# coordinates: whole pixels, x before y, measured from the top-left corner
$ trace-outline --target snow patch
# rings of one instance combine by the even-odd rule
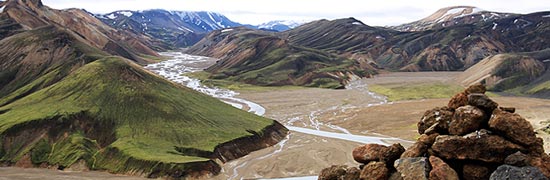
[[[118,12],[121,14],[127,17],[129,17],[133,15],[133,13],[129,11],[121,11],[123,12]]]
[[[257,28],[272,29],[278,25],[283,25],[287,26],[292,29],[308,22],[309,21],[303,20],[274,20],[276,21],[272,21],[265,23],[257,25],[259,27]]]
[[[233,31],[233,29],[225,29],[221,30],[222,33],[226,32]]]
[[[358,22],[354,22],[351,24],[358,25],[362,25],[362,23]]]
[[[494,22],[493,21],[493,25],[492,30],[495,30],[497,28],[498,24]]]
[[[2,13],[5,7],[6,6],[2,6],[1,8],[0,6],[0,13]]]
[[[110,14],[106,16],[107,18],[111,19],[115,19],[116,17],[116,15],[114,14]]]
[[[545,16],[541,16],[544,18],[550,18],[550,15],[543,15]]]

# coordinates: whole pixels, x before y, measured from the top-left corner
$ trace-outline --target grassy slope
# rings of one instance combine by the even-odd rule
[[[0,116],[0,134],[17,125],[38,121],[54,117],[67,117],[84,111],[89,113],[95,120],[111,120],[115,122],[116,141],[109,146],[133,158],[137,159],[170,163],[180,163],[207,160],[199,157],[184,156],[175,151],[174,146],[194,148],[206,151],[213,151],[216,145],[251,134],[245,130],[261,131],[265,127],[271,125],[274,121],[251,114],[242,111],[213,98],[169,82],[142,70],[135,65],[117,57],[107,57],[86,65],[59,82],[19,100],[0,108],[0,112],[5,111]],[[66,155],[74,152],[69,151]]]

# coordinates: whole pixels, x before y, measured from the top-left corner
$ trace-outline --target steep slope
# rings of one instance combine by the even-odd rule
[[[159,56],[156,52],[147,47],[152,44],[145,38],[139,37],[135,34],[129,32],[116,30],[104,24],[86,12],[80,9],[56,10],[43,5],[41,1],[35,0],[11,0],[5,2],[2,14],[2,23],[10,22],[10,25],[16,24],[23,30],[35,29],[43,26],[54,25],[69,29],[86,40],[85,42],[92,46],[106,51],[114,55],[119,55],[137,62],[144,63],[150,61],[148,57]]]
[[[350,80],[356,77],[364,77],[374,73],[358,68],[360,64],[348,59],[342,58],[317,50],[291,45],[286,40],[276,37],[273,33],[243,28],[214,31],[198,43],[188,50],[189,53],[220,58],[220,61],[205,71],[212,73],[210,78],[219,79],[225,79],[243,82],[251,84],[272,86],[275,85],[295,85],[334,88],[342,88]]]
[[[433,14],[427,17],[417,21],[396,26],[390,26],[389,28],[399,31],[423,31],[433,29],[466,24],[475,24],[489,22],[500,19],[505,18],[516,16],[516,14],[509,13],[505,13],[493,12],[480,9],[476,7],[468,6],[453,6],[440,9]]]
[[[458,77],[457,76],[457,81],[466,86],[480,82],[484,83],[490,90],[497,91],[502,91],[527,95],[544,98],[550,98],[550,70],[550,49],[544,49],[546,50],[524,53],[502,54],[489,57],[481,61],[467,70]]]
[[[275,144],[286,136],[287,129],[275,121],[257,116],[235,108],[216,99],[165,80],[145,70],[131,60],[118,56],[112,56],[107,52],[96,47],[90,40],[69,28],[59,24],[38,26],[28,29],[10,18],[4,18],[0,29],[11,34],[0,39],[0,164],[10,166],[64,168],[77,164],[84,164],[88,169],[152,177],[164,177],[177,178],[210,176],[219,173],[221,169],[219,164],[245,155],[253,151]],[[24,21],[41,23],[46,20],[29,18]],[[39,5],[40,1],[27,5]],[[31,7],[18,7],[26,10]]]
[[[157,10],[135,11],[116,11],[111,13],[99,15],[94,15],[100,20],[116,29],[125,29],[139,34],[143,34],[158,39],[160,39],[174,48],[175,47],[185,47],[193,45],[201,39],[208,32],[214,30],[238,26],[242,25],[232,21],[223,15],[218,13],[208,12],[167,11],[165,10],[155,9]]]

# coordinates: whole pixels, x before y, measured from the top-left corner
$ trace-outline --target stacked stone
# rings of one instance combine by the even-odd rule
[[[542,139],[536,137],[534,130],[530,123],[515,112],[515,108],[498,107],[500,106],[485,95],[486,88],[482,84],[477,84],[456,95],[450,100],[447,107],[439,107],[426,111],[418,124],[419,139],[410,147],[404,151],[402,145],[396,144],[389,147],[375,144],[369,144],[358,147],[353,151],[353,157],[357,162],[362,163],[359,179],[396,179],[413,180],[428,179],[432,180],[445,179],[489,179],[493,180],[506,179],[548,179],[550,175],[550,156],[544,152]],[[327,179],[320,175],[319,179]]]

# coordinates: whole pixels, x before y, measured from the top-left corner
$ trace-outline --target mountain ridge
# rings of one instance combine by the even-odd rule
[[[485,22],[489,22],[508,17],[516,16],[519,14],[494,12],[485,10],[472,6],[452,6],[439,9],[434,13],[424,18],[414,22],[406,23],[396,26],[389,26],[388,28],[400,31],[422,31],[437,28],[441,28],[451,26],[466,24],[476,24],[482,21]]]

